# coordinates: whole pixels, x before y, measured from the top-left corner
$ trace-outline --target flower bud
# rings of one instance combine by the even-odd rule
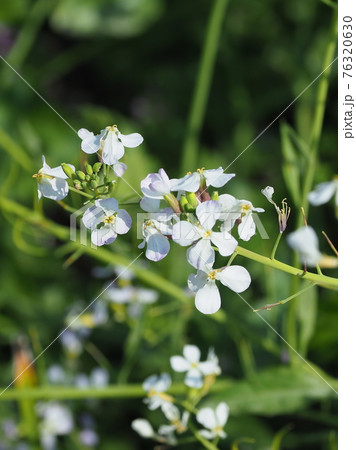
[[[83,181],[84,179],[85,181],[85,177],[86,177],[84,173],[85,172],[79,171],[78,172],[77,170],[76,175],[79,179]]]
[[[97,162],[93,165],[93,169],[94,173],[98,173],[100,170],[102,166],[102,163],[101,162]]]
[[[73,170],[68,164],[62,163],[61,166],[65,174],[70,178],[72,178],[72,176],[73,176],[75,172]]]
[[[87,174],[92,175],[93,173],[93,168],[88,162],[87,164],[86,162],[85,167]]]
[[[110,177],[106,176],[104,178],[104,183],[107,184],[111,182],[111,181]]]
[[[91,180],[90,182],[90,186],[95,189],[96,187],[97,189],[98,184],[95,180]]]
[[[86,181],[90,181],[91,180],[91,176],[87,174],[86,176],[85,174],[85,179]]]
[[[218,201],[219,197],[219,195],[218,191],[214,191],[211,196],[211,200],[213,200]]]
[[[186,195],[188,202],[191,207],[195,209],[198,205],[199,203],[197,199],[196,194],[192,192],[187,192]]]
[[[87,189],[88,185],[88,182],[87,181],[83,181],[82,183],[81,181],[81,185],[83,189]]]
[[[82,189],[82,185],[81,183],[78,179],[74,179],[73,181],[75,189],[79,190]]]

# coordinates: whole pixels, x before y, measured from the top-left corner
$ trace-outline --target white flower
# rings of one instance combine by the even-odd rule
[[[68,314],[65,320],[67,325],[70,329],[86,333],[90,330],[94,328],[107,322],[108,317],[107,306],[104,302],[96,301],[91,308],[87,310],[83,313],[81,313],[82,308],[79,304],[75,306]]]
[[[167,373],[163,373],[159,376],[157,375],[153,375],[149,377],[144,381],[142,386],[144,390],[148,393],[148,398],[144,399],[144,401],[148,406],[149,410],[154,410],[160,407],[167,402],[172,402],[172,397],[164,393],[168,390],[171,385],[171,377]]]
[[[218,220],[223,222],[220,227],[220,231],[230,231],[234,226],[237,220],[241,217],[241,213],[238,207],[238,202],[240,202],[236,198],[229,194],[223,194],[218,196],[218,201],[220,208],[220,214]]]
[[[64,384],[68,381],[68,377],[66,373],[62,367],[58,364],[54,364],[49,367],[47,371],[47,378],[50,384]]]
[[[38,199],[40,200],[42,196],[54,200],[59,201],[66,197],[69,191],[68,184],[66,180],[68,177],[64,172],[61,166],[56,167],[52,168],[46,163],[44,155],[42,156],[43,166],[38,172],[39,173],[33,175],[37,182],[38,194]],[[69,165],[75,172],[75,167],[69,164]]]
[[[318,206],[327,203],[333,196],[335,193],[335,202],[337,206],[338,200],[337,196],[338,192],[338,182],[337,177],[331,181],[321,183],[316,186],[315,189],[308,194],[308,199],[310,203],[314,206]]]
[[[161,435],[170,435],[175,432],[180,433],[178,434],[184,433],[187,429],[187,425],[189,418],[189,411],[184,411],[181,417],[179,409],[175,405],[171,403],[165,403],[162,407],[162,411],[167,419],[171,422],[170,425],[162,425],[157,432]]]
[[[167,433],[160,433],[160,428],[157,434],[148,420],[139,418],[134,420],[131,425],[134,430],[143,438],[149,438],[157,441],[161,443],[165,443],[171,445],[176,445],[177,442],[172,430],[167,430],[163,429],[163,431],[167,431]]]
[[[226,438],[226,434],[223,429],[227,421],[229,414],[229,408],[227,404],[221,401],[218,405],[215,411],[211,408],[203,408],[199,410],[196,417],[198,422],[204,426],[207,430],[200,430],[199,433],[207,439],[214,439],[215,437]]]
[[[97,446],[99,442],[99,438],[96,432],[93,430],[89,428],[84,428],[86,429],[81,430],[79,434],[79,439],[82,444],[88,447],[95,447]]]
[[[210,186],[210,185],[214,187],[219,188],[223,186],[236,175],[234,174],[225,174],[223,168],[219,167],[218,169],[214,169],[206,170],[204,168],[200,169],[193,173],[189,173],[181,179],[176,179],[172,180],[172,191],[181,191],[194,192],[198,191],[201,186],[204,189]]]
[[[210,359],[210,360],[204,362],[200,362],[200,356],[201,356],[199,348],[194,345],[186,345],[183,349],[183,353],[184,357],[180,356],[172,356],[169,360],[174,371],[179,372],[187,372],[184,383],[190,387],[200,389],[203,385],[203,376],[214,374],[219,374],[221,371],[217,360]]]
[[[219,291],[216,285],[217,280],[235,292],[238,293],[245,291],[249,286],[251,282],[251,278],[247,270],[241,266],[230,266],[219,269],[213,269],[211,265],[206,265],[202,270],[198,270],[197,274],[190,274],[188,278],[188,286],[192,291],[196,293],[195,300],[195,305],[198,310],[204,314],[212,314],[218,311],[221,305],[221,299]]]
[[[193,242],[197,242],[187,251],[188,262],[194,267],[199,269],[207,264],[213,264],[215,259],[215,254],[211,244],[214,244],[218,249],[219,253],[223,256],[228,256],[232,254],[238,244],[234,237],[229,232],[216,232],[212,230],[216,222],[220,215],[220,207],[217,201],[211,200],[199,204],[196,209],[196,214],[200,222],[195,225],[187,221],[183,221],[175,224],[172,230],[172,239],[181,246],[190,246]]]
[[[322,258],[322,255],[319,250],[319,245],[318,238],[313,228],[309,226],[305,226],[291,233],[287,237],[287,242],[290,247],[298,253],[301,263],[312,267],[318,265],[318,264]]]
[[[114,165],[121,159],[125,152],[125,147],[134,148],[138,146],[143,142],[143,138],[140,134],[136,133],[124,135],[118,130],[116,125],[106,127],[99,135],[94,135],[94,133],[83,128],[78,131],[78,135],[82,140],[81,147],[84,152],[90,154],[95,153],[102,149],[102,154],[101,156],[104,163],[110,165]]]
[[[113,198],[109,198],[105,199],[99,199],[95,201],[95,205],[87,209],[84,214],[82,220],[86,228],[92,230],[91,237],[93,244],[100,246],[112,243],[116,238],[118,234],[126,234],[131,227],[132,221],[130,215],[123,209],[118,209],[119,207],[118,202]]]
[[[76,377],[74,381],[75,384],[78,388],[85,389],[90,387],[95,388],[101,388],[107,386],[109,382],[109,375],[107,370],[99,367],[93,369],[89,377],[85,374],[79,373]]]
[[[76,357],[81,353],[83,349],[83,345],[81,341],[73,331],[66,329],[60,336],[60,340],[66,352],[72,357]]]
[[[56,436],[67,435],[74,429],[74,423],[71,411],[66,407],[58,403],[53,402],[51,403],[39,403],[36,408],[38,414],[42,419],[40,423],[40,428],[42,447],[46,450],[51,450],[55,447]]]
[[[250,201],[244,200],[238,200],[237,205],[237,210],[240,214],[240,222],[238,226],[238,232],[239,236],[242,240],[247,241],[256,233],[256,227],[255,223],[253,219],[253,212],[264,212],[264,209],[260,208],[255,208]]]
[[[122,288],[111,288],[107,289],[106,293],[108,300],[114,303],[124,304],[127,303],[136,302],[140,304],[151,304],[158,300],[158,295],[157,291],[149,289],[141,288],[137,288],[133,286],[127,286]]]
[[[282,208],[279,208],[275,202],[273,201],[272,197],[274,193],[274,188],[270,186],[267,186],[267,187],[261,190],[261,192],[267,199],[271,204],[273,204],[278,215],[278,218],[280,233],[284,232],[287,226],[287,222],[290,214],[291,209],[287,204],[286,199],[282,199]]]

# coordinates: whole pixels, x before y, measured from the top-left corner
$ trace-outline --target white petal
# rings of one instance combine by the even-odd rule
[[[220,206],[218,202],[214,200],[210,200],[199,204],[196,209],[196,214],[200,223],[205,230],[211,230],[215,224],[216,220],[220,217]]]
[[[114,165],[124,154],[124,148],[123,144],[119,141],[117,136],[114,131],[109,131],[106,137],[103,141],[102,150],[102,158],[104,163],[110,165]]]
[[[159,261],[165,257],[168,253],[170,249],[170,244],[167,238],[158,232],[149,236],[147,239],[147,247],[145,255],[149,260],[154,261]]]
[[[206,265],[213,265],[215,261],[215,253],[211,245],[210,240],[206,239],[201,239],[195,244],[187,250],[187,259],[190,264],[194,267],[198,269],[202,269],[203,270]]]
[[[188,361],[184,358],[181,356],[172,356],[170,359],[170,363],[173,370],[177,372],[185,372],[189,370],[190,369],[190,365]]]
[[[212,431],[204,430],[199,430],[199,434],[205,438],[209,440],[210,440],[214,439],[217,435],[216,432]]]
[[[131,425],[134,431],[135,430],[141,437],[148,438],[152,438],[156,435],[150,423],[145,419],[135,419],[132,423]]]
[[[226,232],[212,232],[211,236],[211,240],[214,245],[218,248],[220,255],[224,256],[228,256],[232,255],[238,244],[236,240],[230,233]]]
[[[188,278],[188,288],[194,292],[196,292],[204,287],[207,281],[207,273],[203,271],[199,270],[198,270],[197,274],[190,274]]]
[[[200,351],[198,347],[194,345],[185,345],[183,349],[183,354],[187,361],[191,363],[196,363],[200,361],[201,352]]]
[[[148,391],[154,388],[156,385],[159,379],[159,376],[157,375],[151,375],[151,376],[145,379],[142,385],[142,388],[146,391]]]
[[[143,137],[138,133],[134,133],[126,135],[123,134],[119,132],[118,135],[124,147],[133,148],[134,148],[140,145],[143,141]]]
[[[88,132],[86,136],[83,139],[81,144],[81,148],[85,153],[90,154],[96,153],[100,148],[101,146],[101,139],[103,135],[103,131],[101,134],[95,136],[93,132]]]
[[[64,179],[60,178],[56,178],[50,179],[46,178],[42,178],[38,185],[38,191],[40,191],[39,199],[42,196],[54,200],[59,201],[66,197],[69,191],[68,184]]]
[[[114,214],[114,213],[118,211],[118,203],[116,199],[112,198],[108,198],[104,199],[99,199],[95,201],[95,205],[98,207],[102,208],[106,215],[109,216]]]
[[[201,175],[196,172],[195,172],[191,174],[188,174],[182,178],[178,179],[172,179],[170,182],[170,187],[172,191],[178,191],[195,192],[199,189],[200,183],[200,176]]]
[[[172,240],[182,246],[186,246],[190,245],[201,237],[195,226],[189,222],[185,221],[181,221],[173,225],[172,234]]]
[[[174,405],[172,403],[168,403],[168,402],[163,405],[162,406],[162,410],[164,414],[169,421],[173,421],[181,419],[180,418],[180,412],[178,408]]]
[[[228,287],[230,289],[237,293],[243,292],[249,287],[251,282],[251,278],[249,272],[245,268],[241,266],[234,265],[225,268],[221,272],[217,272],[217,276],[221,283]]]
[[[230,180],[234,177],[235,177],[235,174],[225,174],[221,166],[219,169],[204,170],[203,174],[206,180],[206,185],[210,187],[210,185],[214,187],[219,188],[223,186]]]
[[[223,402],[222,402],[220,403],[219,403],[216,409],[216,415],[218,423],[218,425],[222,426],[222,427],[226,424],[229,414],[229,408],[227,404]]]
[[[85,227],[92,230],[96,228],[100,223],[102,223],[105,218],[105,214],[103,210],[100,206],[92,206],[85,211],[83,217],[82,216],[82,221]]]
[[[160,199],[154,198],[143,197],[140,202],[140,206],[144,211],[152,213],[159,211],[160,203]]]
[[[261,192],[267,199],[270,203],[274,204],[272,197],[274,193],[274,188],[270,186],[267,186],[267,187],[261,190]]]
[[[117,162],[112,167],[113,170],[116,176],[121,177],[122,177],[124,173],[127,169],[127,165],[123,163]]]
[[[127,211],[123,209],[119,209],[116,216],[115,217],[115,221],[113,225],[114,231],[118,234],[126,234],[130,229],[132,224],[132,220],[130,216],[127,212]]]
[[[54,167],[56,168],[50,168],[48,165],[47,167],[42,169],[41,172],[44,174],[52,176],[58,178],[63,179],[67,179],[68,177],[64,172],[62,167],[60,166]],[[75,172],[75,168],[73,165],[68,165],[74,170]]]
[[[137,300],[142,304],[151,304],[157,301],[159,295],[158,292],[150,289],[138,288],[136,294]]]
[[[216,421],[216,418],[214,412],[212,408],[206,407],[208,408],[203,408],[198,411],[196,418],[198,422],[206,428],[211,430],[212,429],[218,425]]]
[[[220,309],[221,303],[221,299],[219,291],[216,286],[214,280],[206,284],[203,288],[197,291],[195,299],[195,305],[198,310],[204,314],[212,314],[216,312]]]
[[[256,227],[255,222],[254,222],[252,213],[249,213],[241,218],[241,222],[238,226],[238,232],[239,236],[242,240],[247,241],[256,233]]]
[[[220,368],[215,361],[207,361],[199,363],[198,369],[205,375],[215,374],[218,375],[221,373],[221,369]]]
[[[82,129],[79,129],[77,133],[78,135],[82,140],[90,136],[93,136],[94,134],[95,133],[91,132],[88,130],[84,128],[80,128]]]
[[[336,191],[337,187],[337,182],[335,180],[328,182],[324,182],[317,185],[315,189],[308,194],[308,199],[310,203],[314,206],[318,206],[327,203],[332,197]]]
[[[203,380],[201,372],[197,369],[190,369],[186,375],[184,382],[186,385],[192,388],[199,389],[203,386]]]
[[[113,229],[112,231],[112,228],[108,226],[103,226],[102,228],[93,230],[91,234],[91,240],[93,244],[99,246],[106,245],[110,244],[116,239],[117,235]]]
[[[169,388],[171,384],[171,377],[166,373],[162,373],[157,382],[155,385],[154,389],[158,392],[164,392],[169,389]]]
[[[319,250],[318,238],[313,228],[306,226],[308,227],[303,227],[292,233],[287,236],[287,242],[290,247],[298,252],[299,258],[303,264],[305,264],[308,266],[316,266],[319,262],[322,256]]]
[[[133,298],[134,294],[134,288],[132,287],[118,288],[111,288],[110,286],[110,288],[106,290],[106,295],[109,301],[116,303],[122,304],[127,303]]]

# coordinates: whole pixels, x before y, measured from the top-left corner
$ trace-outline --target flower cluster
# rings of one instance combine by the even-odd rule
[[[147,395],[144,402],[150,410],[161,410],[165,418],[170,423],[161,425],[156,432],[147,419],[139,418],[132,421],[132,427],[141,437],[153,439],[158,442],[170,445],[177,445],[179,435],[188,432],[189,424],[193,417],[199,424],[205,426],[198,432],[202,437],[209,440],[219,438],[225,438],[226,434],[223,428],[228,420],[229,409],[226,403],[220,403],[215,410],[205,407],[197,410],[195,406],[208,391],[215,379],[221,372],[218,359],[213,349],[209,350],[207,361],[200,361],[201,351],[194,345],[186,345],[183,349],[183,356],[177,355],[170,357],[171,368],[176,372],[186,372],[184,383],[190,388],[185,402],[178,401],[167,392],[171,386],[171,378],[169,374],[165,373],[150,376],[144,381],[142,386]],[[174,403],[184,404],[186,407],[182,412]]]

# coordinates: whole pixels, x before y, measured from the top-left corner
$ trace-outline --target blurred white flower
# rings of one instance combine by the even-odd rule
[[[227,404],[223,402],[220,402],[215,411],[211,408],[204,408],[199,410],[196,417],[198,422],[206,428],[205,430],[200,430],[199,433],[204,437],[209,440],[218,437],[222,438],[226,438],[227,435],[223,429],[227,421],[229,414],[229,408]]]
[[[94,430],[87,428],[82,430],[81,430],[79,434],[79,439],[82,444],[88,447],[96,447],[99,443],[99,438],[97,434]]]
[[[73,417],[71,411],[65,406],[55,402],[48,403],[37,403],[36,408],[37,413],[42,419],[39,424],[41,439],[41,443],[44,450],[53,450],[56,445],[56,437],[70,434],[74,427]]]
[[[217,358],[211,358],[204,362],[200,362],[201,353],[198,347],[194,345],[186,345],[183,349],[183,356],[173,356],[169,359],[173,370],[177,372],[187,372],[184,383],[191,388],[201,388],[203,385],[203,377],[207,375],[220,374],[221,370],[218,364]]]
[[[175,432],[179,433],[179,434],[183,433],[187,430],[187,426],[189,418],[189,411],[184,411],[181,417],[179,409],[175,405],[171,403],[165,403],[162,407],[162,411],[167,419],[170,421],[170,425],[161,425],[158,430],[159,435],[170,435]]]
[[[123,156],[125,152],[125,147],[130,148],[134,148],[140,145],[143,141],[143,137],[139,133],[134,133],[127,135],[122,134],[118,129],[116,125],[108,126],[104,129],[103,129],[99,135],[94,135],[94,133],[83,128],[78,131],[78,135],[82,140],[81,147],[84,152],[90,154],[95,153],[101,150],[102,152],[101,156],[104,163],[110,165],[115,165]]]
[[[77,334],[70,330],[65,330],[60,336],[60,340],[62,345],[67,353],[72,357],[77,357],[83,350],[83,346],[82,341],[78,338]]]
[[[171,377],[167,373],[163,373],[159,376],[157,375],[153,375],[147,378],[143,383],[142,387],[147,393],[148,398],[144,399],[144,404],[145,402],[150,410],[154,410],[160,407],[167,402],[172,402],[172,397],[164,393],[171,387]]]
[[[95,205],[87,209],[82,217],[82,221],[86,228],[92,230],[91,239],[93,244],[99,246],[112,243],[116,238],[118,234],[125,234],[130,230],[132,221],[130,216],[125,209],[120,209],[117,200],[113,198],[95,200]]]
[[[195,172],[191,173],[190,172],[181,179],[172,179],[172,191],[179,191],[194,192],[198,191],[201,186],[204,189],[210,186],[218,188],[222,187],[230,180],[236,175],[234,174],[225,174],[223,168],[219,167],[218,169],[210,169],[206,170],[205,168],[199,169]]]
[[[190,274],[188,278],[188,286],[192,291],[196,293],[195,300],[195,305],[198,310],[204,314],[212,314],[218,311],[221,305],[221,299],[219,291],[216,285],[217,280],[235,292],[238,293],[245,291],[249,286],[251,282],[251,278],[249,273],[244,267],[235,265],[221,268],[219,269],[213,269],[211,265],[207,265],[201,269],[203,270],[198,270],[197,274]]]
[[[310,203],[314,206],[319,206],[326,203],[335,195],[335,201],[336,207],[338,204],[338,181],[336,176],[333,180],[326,182],[321,183],[316,186],[315,189],[308,194],[308,199]]]
[[[56,167],[52,168],[47,164],[44,156],[42,156],[43,166],[38,172],[39,173],[33,175],[37,182],[38,194],[38,200],[40,200],[42,196],[54,200],[59,201],[66,197],[69,191],[68,184],[66,180],[68,177],[64,172],[61,166]],[[75,167],[69,164],[69,165],[75,172]]]
[[[109,374],[107,370],[99,367],[93,369],[89,376],[80,372],[74,379],[74,384],[79,388],[83,389],[90,388],[101,388],[107,386],[109,382]]]
[[[314,230],[314,229],[309,226],[305,226],[291,233],[287,237],[287,242],[290,247],[297,252],[301,263],[307,266],[314,267],[319,264],[322,258],[322,255],[319,250],[319,244],[317,235]]]
[[[165,443],[170,445],[174,445],[177,443],[176,439],[171,431],[165,434],[156,433],[148,420],[140,418],[133,420],[131,425],[134,431],[136,431],[141,437],[145,438],[149,438],[157,441],[161,443]]]

